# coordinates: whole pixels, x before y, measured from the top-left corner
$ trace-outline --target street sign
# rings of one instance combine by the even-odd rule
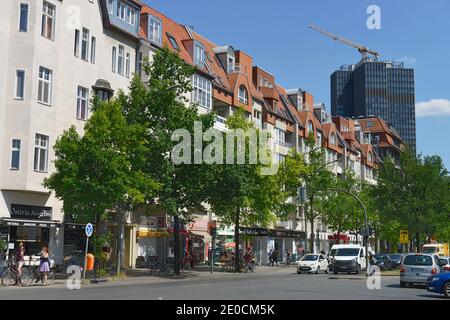
[[[401,230],[400,233],[400,238],[399,240],[400,244],[408,244],[409,240],[409,235],[408,230]]]
[[[87,237],[91,237],[93,232],[93,225],[90,223],[88,223],[85,228],[85,233]]]

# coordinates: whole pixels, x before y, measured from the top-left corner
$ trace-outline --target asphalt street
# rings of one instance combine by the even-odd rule
[[[296,275],[294,267],[279,272],[215,275],[211,276],[208,274],[183,280],[159,279],[148,277],[129,279],[84,286],[79,290],[68,290],[62,281],[52,286],[44,287],[40,286],[26,287],[0,287],[0,300],[25,300],[29,299],[60,300],[129,300],[235,300],[245,300],[249,299],[262,300],[331,300],[354,300],[435,299],[444,299],[438,295],[428,293],[424,287],[410,288],[399,288],[399,277],[394,276],[382,277],[381,282],[381,289],[369,290],[365,279],[350,279],[346,275],[334,280],[332,275],[320,274],[308,274]]]

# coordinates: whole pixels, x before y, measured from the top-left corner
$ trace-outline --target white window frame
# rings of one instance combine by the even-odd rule
[[[52,88],[53,72],[52,70],[42,66],[40,66],[39,69],[39,73],[38,78],[39,76],[38,85],[38,102],[39,102],[46,105],[51,105],[52,101]],[[49,85],[48,86],[48,101],[44,101],[43,99],[45,95],[44,92],[45,84]],[[41,99],[39,99],[39,96],[41,96]]]
[[[24,100],[25,92],[25,80],[26,74],[25,70],[21,69],[17,69],[16,72],[15,91],[15,99],[18,100]],[[22,73],[23,76],[21,82],[22,80],[21,87],[22,85],[22,90],[21,95],[18,94],[19,86],[19,73]]]
[[[90,55],[90,62],[93,64],[95,64],[96,60],[96,37],[92,36],[91,39],[91,45],[90,50],[91,48]]]
[[[121,45],[120,44],[118,48],[117,61],[117,73],[123,76],[125,71],[124,69],[125,65],[125,47]]]
[[[286,138],[285,131],[281,129],[276,127],[275,130],[276,142],[284,146],[286,143]]]
[[[41,36],[51,40],[54,40],[55,34],[55,24],[56,10],[56,6],[48,1],[44,1],[43,4],[42,12],[41,27]],[[48,35],[48,31],[47,26],[49,25],[47,20],[51,20],[51,33],[50,37],[46,36]],[[53,9],[52,13],[51,9]]]
[[[23,2],[22,1],[19,5],[19,20],[18,31],[21,32],[28,32],[29,22],[29,3]],[[22,23],[22,6],[26,6],[26,13],[25,30],[23,30],[21,29]]]
[[[244,85],[242,85],[239,87],[238,94],[238,98],[239,102],[243,103],[244,104],[248,104],[248,91]]]
[[[194,64],[196,64],[198,66],[203,67],[205,64],[205,49],[203,45],[195,41],[193,51],[194,49]]]
[[[76,118],[80,120],[86,120],[88,119],[89,105],[89,89],[86,88],[81,86],[78,86],[77,91],[77,109]],[[84,117],[83,114],[83,107],[84,109]]]
[[[85,61],[89,61],[89,47],[90,37],[90,33],[89,29],[85,28],[82,28],[81,35],[80,58]]]
[[[128,5],[126,7],[126,22],[131,25],[134,26],[136,26],[136,10],[132,7]]]
[[[125,64],[125,74],[128,79],[130,76],[131,59],[131,56],[129,52],[126,53]]]
[[[35,137],[34,152],[34,159],[33,157],[34,165],[34,171],[37,172],[41,172],[46,173],[48,170],[48,162],[49,140],[49,136],[48,136],[41,134],[36,133]],[[44,156],[44,164],[45,168],[41,168],[42,156]]]
[[[117,14],[118,18],[124,21],[126,20],[126,3],[124,1],[120,0],[118,0],[117,3]]]
[[[212,85],[210,81],[196,74],[192,75],[192,84],[193,88],[192,95],[192,102],[198,105],[207,109],[212,109]]]
[[[151,16],[149,16],[149,24],[148,37],[150,41],[160,46],[162,45],[162,21],[159,19],[155,17]]]
[[[115,73],[117,72],[117,47],[113,46],[112,49],[112,72]]]
[[[114,13],[114,0],[108,0],[107,5],[107,9],[109,14],[113,15]]]
[[[18,170],[20,169],[20,165],[21,141],[20,139],[12,139],[11,144],[11,154],[10,169],[13,170]],[[14,153],[18,153],[18,161],[17,166],[15,166],[13,165],[13,161]],[[18,141],[18,146],[17,144]],[[15,143],[16,141],[16,145]]]
[[[79,57],[80,57],[80,33],[81,33],[79,29],[75,29],[75,33],[74,50],[74,56]]]
[[[336,138],[336,134],[332,133],[330,136],[330,141],[331,145],[332,145],[336,146],[337,144]]]

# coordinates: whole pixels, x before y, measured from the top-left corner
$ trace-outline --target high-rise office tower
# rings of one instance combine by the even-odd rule
[[[405,68],[403,63],[388,62],[365,58],[355,65],[343,66],[331,75],[331,110],[333,115],[339,115],[347,117],[370,116],[375,116],[383,118],[395,127],[404,141],[415,153],[416,147],[415,101],[414,69]]]

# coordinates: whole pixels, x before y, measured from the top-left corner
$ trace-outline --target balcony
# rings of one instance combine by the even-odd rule
[[[226,118],[216,115],[216,120],[214,126],[214,128],[223,132],[227,130],[226,123]]]
[[[288,142],[280,140],[276,140],[276,144],[280,145],[289,149],[292,148],[292,144]]]

